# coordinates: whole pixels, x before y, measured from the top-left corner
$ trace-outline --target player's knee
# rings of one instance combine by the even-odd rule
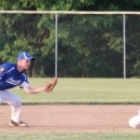
[[[140,116],[138,115],[136,116],[135,116],[129,119],[129,126],[135,128],[140,128]]]
[[[0,105],[2,102],[2,98],[0,98]]]
[[[12,103],[14,107],[20,107],[22,102],[20,98],[16,98]]]

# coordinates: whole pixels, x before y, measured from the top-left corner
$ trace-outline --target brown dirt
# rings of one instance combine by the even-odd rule
[[[1,107],[0,105],[0,120],[1,118],[0,125],[0,132],[49,132],[60,132],[64,131],[73,132],[92,132],[121,131],[128,131],[126,132],[133,131],[140,131],[139,129],[135,129],[131,128],[128,126],[128,122],[129,118],[135,115],[137,115],[139,109],[139,105],[28,105],[30,106],[24,105],[22,108],[23,114],[22,112],[22,117],[24,121],[28,122],[30,126],[25,128],[21,127],[12,127],[8,125],[8,122],[10,118],[10,106],[6,105],[2,105]]]

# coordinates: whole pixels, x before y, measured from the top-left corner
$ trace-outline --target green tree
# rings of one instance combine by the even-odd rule
[[[88,15],[84,16],[80,15],[59,15],[58,34],[58,51],[59,55],[58,60],[58,68],[60,76],[81,76],[85,77],[94,76],[98,77],[102,76],[107,77],[117,76],[118,77],[122,77],[122,60],[120,58],[122,59],[122,16],[114,16]],[[29,15],[15,14],[11,15],[5,14],[0,14],[0,38],[1,36],[0,45],[0,62],[11,61],[15,61],[17,54],[21,51],[29,51],[36,56],[36,61],[28,72],[30,76],[54,76],[54,48],[55,44],[54,40],[55,34],[55,29],[54,25],[55,19],[54,15]],[[18,0],[20,1],[12,0],[0,0],[0,10],[65,10],[96,11],[132,10],[135,11],[139,10],[140,6],[140,0],[134,0],[130,2],[129,0],[122,1],[122,0],[115,1],[109,0],[105,1],[97,0],[51,0],[45,1],[47,0]],[[130,64],[127,67],[128,76],[139,75],[139,69],[140,65],[139,60],[139,25],[135,25],[135,23],[139,23],[139,18],[135,16],[127,17],[127,61]]]

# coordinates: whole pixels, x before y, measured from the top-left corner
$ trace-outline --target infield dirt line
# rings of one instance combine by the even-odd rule
[[[83,132],[93,132],[100,131],[98,132],[115,131],[128,131],[137,131],[135,132],[140,131],[139,129],[135,129],[131,128],[128,126],[128,122],[129,118],[137,114],[140,106],[138,105],[23,105],[22,110],[22,115],[23,121],[25,121],[29,123],[29,127],[23,128],[7,126],[10,119],[10,110],[11,112],[10,106],[6,105],[0,107],[0,114],[1,118],[0,125],[0,132],[46,132],[51,131],[55,132],[66,131],[70,132],[74,131],[74,132],[78,131]]]

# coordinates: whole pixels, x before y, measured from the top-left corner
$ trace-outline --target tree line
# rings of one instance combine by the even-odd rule
[[[58,17],[58,76],[63,77],[123,77],[123,34],[122,15],[73,15],[60,14]],[[25,15],[21,14],[0,14],[0,64],[8,61],[15,62],[18,54],[23,51],[28,51],[36,57],[36,61],[32,63],[31,67],[28,72],[28,76],[54,76],[54,69],[55,25],[55,16],[52,14],[44,14],[40,15],[32,14]],[[76,0],[78,1],[70,0],[48,0],[50,1],[42,0],[22,0],[18,1],[14,0],[13,1],[9,0],[5,1],[4,0],[0,0],[0,10],[56,10],[101,11],[112,11],[116,10],[125,11],[127,10],[136,11],[140,8],[140,1],[134,1],[130,3],[129,0],[123,1],[120,0],[113,2],[110,0],[105,1],[97,0]],[[140,45],[139,36],[140,38],[139,27],[140,19],[139,15],[126,15],[126,63],[127,77],[140,76],[140,67],[139,54],[140,50],[139,43]]]

